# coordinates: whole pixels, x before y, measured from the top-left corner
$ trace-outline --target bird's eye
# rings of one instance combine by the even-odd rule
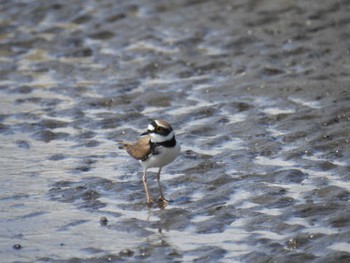
[[[159,126],[156,127],[156,132],[158,133],[162,133],[163,132],[163,128]]]

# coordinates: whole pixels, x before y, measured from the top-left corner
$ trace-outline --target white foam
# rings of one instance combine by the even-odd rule
[[[155,52],[155,55],[157,55],[157,53],[165,53],[169,54],[178,52],[178,47],[174,46],[169,46],[163,45],[163,46],[152,44],[154,43],[143,41],[138,41],[126,47],[126,50],[147,50],[151,50]]]
[[[335,165],[346,167],[348,166],[348,163],[344,161],[337,160],[333,160],[327,159],[320,157],[321,154],[315,154],[308,156],[306,155],[301,158],[312,161],[322,161],[329,162]]]
[[[267,239],[274,240],[282,240],[286,238],[286,235],[281,235],[270,231],[258,230],[259,231],[255,231],[252,233],[258,234],[262,237]]]
[[[288,98],[288,99],[293,102],[297,104],[311,108],[318,109],[322,107],[319,102],[320,101],[308,101],[301,98],[291,97]]]
[[[283,209],[275,208],[264,208],[260,210],[257,211],[267,215],[276,216],[281,215],[283,213]]]
[[[282,136],[288,134],[288,132],[287,131],[283,131],[276,129],[272,127],[270,127],[266,129],[267,131],[271,133],[272,136],[277,137]]]
[[[206,215],[198,215],[191,219],[191,221],[195,223],[202,222],[206,221],[214,217],[214,215],[210,216]]]
[[[240,202],[243,202],[247,200],[252,197],[252,193],[244,190],[238,189],[236,189],[233,194],[230,195],[230,199],[227,201],[226,205],[236,205]]]
[[[342,242],[339,242],[335,243],[327,247],[328,248],[334,250],[347,252],[347,254],[350,250],[350,243]]]
[[[255,163],[260,165],[267,166],[273,166],[288,167],[292,167],[296,165],[297,164],[293,161],[286,161],[279,158],[269,158],[262,156],[257,156],[255,159]]]
[[[197,249],[201,246],[217,246],[226,250],[230,252],[224,258],[230,258],[230,260],[250,252],[251,248],[247,244],[242,244],[242,240],[247,238],[252,234],[242,229],[242,226],[248,224],[245,219],[238,219],[231,224],[224,232],[217,233],[199,234],[194,233],[191,229],[188,231],[182,231],[172,230],[163,234],[164,239],[168,241],[168,243],[172,244],[176,244],[177,248],[182,251],[189,251]],[[194,255],[185,253],[183,260],[185,262],[191,262],[197,257]]]
[[[262,110],[263,112],[269,115],[288,114],[295,113],[295,109],[283,109],[275,107],[270,107],[268,108],[264,108],[266,109]]]

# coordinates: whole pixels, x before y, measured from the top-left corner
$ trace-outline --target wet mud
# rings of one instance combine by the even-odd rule
[[[350,205],[350,125],[350,26],[348,1],[279,1],[268,0],[262,1],[78,1],[24,1],[0,1],[0,158],[1,168],[0,191],[0,257],[8,262],[332,262],[350,262]],[[154,204],[148,209],[142,182],[142,167],[122,150],[118,149],[118,141],[133,141],[147,126],[150,119],[166,119],[172,124],[182,148],[181,156],[162,170],[161,180],[168,203],[165,207]],[[156,199],[159,194],[154,170],[150,170],[148,183],[152,197]]]

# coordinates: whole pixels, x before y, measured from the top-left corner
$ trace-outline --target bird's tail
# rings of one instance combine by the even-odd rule
[[[117,141],[118,145],[118,149],[125,149],[126,145],[127,146],[131,144],[128,142],[121,141]]]

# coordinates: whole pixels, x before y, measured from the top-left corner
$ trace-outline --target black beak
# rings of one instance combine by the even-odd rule
[[[144,136],[149,134],[149,131],[148,130],[140,134],[140,136]]]

